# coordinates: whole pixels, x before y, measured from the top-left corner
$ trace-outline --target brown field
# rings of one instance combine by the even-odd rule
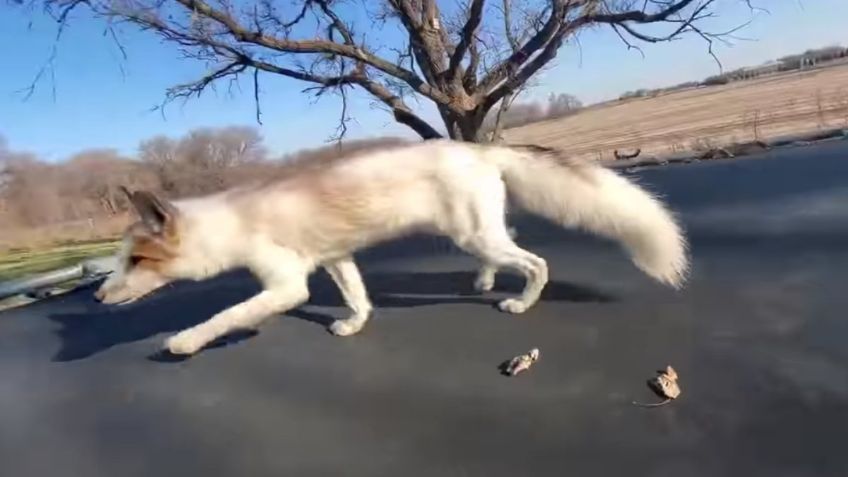
[[[505,131],[505,141],[515,143],[531,143],[563,149],[575,155],[601,160],[614,159],[613,150],[627,153],[641,147],[642,155],[664,155],[683,151],[698,150],[735,143],[838,127],[848,128],[848,64],[815,70],[786,73],[759,79],[733,83],[726,85],[680,91],[653,97],[613,102],[589,108],[569,117],[536,123]]]

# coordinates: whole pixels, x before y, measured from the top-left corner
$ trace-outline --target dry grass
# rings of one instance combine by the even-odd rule
[[[97,241],[95,242],[72,244],[42,249],[26,250],[12,250],[0,253],[0,282],[65,267],[74,265],[85,259],[101,256],[105,256],[114,253],[118,246],[118,241]]]
[[[113,241],[96,241],[96,242],[72,244],[42,249],[26,250],[11,250],[0,253],[0,282],[17,279],[52,270],[74,265],[86,259],[109,255],[115,252],[120,243]],[[20,295],[0,300],[0,311],[28,304],[37,300],[36,298]],[[61,294],[73,288],[80,280],[73,280],[50,288],[53,294]]]
[[[664,155],[677,152],[702,149],[705,144],[722,145],[837,127],[848,127],[848,64],[811,71],[787,73],[760,79],[671,93],[651,98],[639,98],[589,108],[573,116],[533,124],[505,131],[506,142],[536,144],[560,148],[578,156],[602,160],[613,159],[613,151],[629,152],[641,147],[641,155]]]
[[[131,219],[130,214],[120,214],[116,216],[89,221],[79,221],[54,224],[35,228],[19,227],[8,227],[0,231],[0,260],[11,251],[37,251],[82,243],[116,240],[122,232]]]
[[[111,254],[117,249],[119,236],[128,219],[127,215],[106,219],[100,219],[92,224],[87,221],[52,225],[36,228],[14,228],[4,229],[0,235],[0,282],[73,265],[86,259]]]

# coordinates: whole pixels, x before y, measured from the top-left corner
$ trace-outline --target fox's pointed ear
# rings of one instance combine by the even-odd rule
[[[151,192],[147,191],[138,191],[131,193],[122,185],[121,188],[128,197],[143,222],[154,234],[161,235],[166,235],[174,232],[174,224],[178,214],[177,210],[172,204],[165,200],[161,199]]]

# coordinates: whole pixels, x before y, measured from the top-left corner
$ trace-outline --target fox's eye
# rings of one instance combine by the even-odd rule
[[[131,266],[136,266],[142,259],[142,257],[136,256],[131,256],[129,261]]]

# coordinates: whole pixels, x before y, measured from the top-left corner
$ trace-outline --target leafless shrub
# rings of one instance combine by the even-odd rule
[[[696,152],[703,152],[713,150],[717,148],[717,142],[710,138],[697,138],[691,142],[689,149]]]
[[[755,141],[759,141],[761,138],[761,133],[760,129],[761,123],[761,114],[760,110],[756,110],[751,113],[749,118],[748,113],[743,114],[743,122],[748,123],[749,127],[750,126],[753,138]],[[730,142],[736,142],[735,140]]]
[[[669,151],[673,154],[685,149],[685,147],[681,144],[677,142],[672,142],[669,147]]]

